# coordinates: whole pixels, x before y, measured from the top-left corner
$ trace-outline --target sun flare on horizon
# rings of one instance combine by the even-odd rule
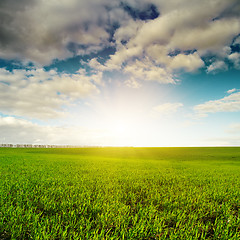
[[[107,121],[104,121],[107,123],[102,126],[105,130],[108,136],[114,140],[114,143],[116,140],[116,144],[124,145],[127,144],[127,140],[128,140],[132,139],[135,134],[136,136],[136,128],[138,127],[136,122],[134,118],[127,115],[127,113],[125,113],[125,117],[119,118],[118,116],[114,117]]]

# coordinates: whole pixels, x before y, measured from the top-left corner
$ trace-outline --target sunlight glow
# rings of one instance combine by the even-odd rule
[[[154,94],[150,91],[142,93],[139,91],[128,93],[127,90],[118,86],[118,88],[111,92],[111,96],[105,96],[94,104],[95,106],[94,110],[97,115],[92,116],[92,122],[88,119],[89,127],[93,125],[98,129],[95,133],[96,145],[103,146],[125,146],[144,147],[171,146],[179,146],[179,140],[181,137],[181,144],[186,146],[184,136],[187,134],[185,128],[181,127],[179,121],[179,117],[174,116],[174,111],[164,115],[162,112],[154,111],[153,107],[157,105],[154,101]],[[148,95],[148,97],[142,97]]]
[[[112,119],[112,121],[108,123],[108,126],[106,126],[107,132],[108,134],[116,140],[120,141],[124,140],[128,138],[128,139],[132,137],[133,132],[134,128],[133,124],[131,123],[131,119],[127,119],[128,118],[124,119]]]
[[[113,126],[110,127],[111,132],[115,135],[120,136],[126,136],[124,135],[128,132],[126,131],[129,130],[126,124],[124,124],[120,122],[116,123],[116,126],[114,123]]]

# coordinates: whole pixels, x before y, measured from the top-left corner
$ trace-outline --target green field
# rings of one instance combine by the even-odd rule
[[[0,149],[0,239],[146,239],[240,239],[240,148],[90,148],[68,149]]]

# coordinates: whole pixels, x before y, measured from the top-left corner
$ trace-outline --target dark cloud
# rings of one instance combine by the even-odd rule
[[[33,0],[34,1],[28,0],[19,1],[15,0],[3,0],[1,1],[0,2],[0,46],[2,47],[6,47],[10,46],[17,50],[17,44],[20,39],[22,34],[26,31],[26,26],[23,25],[21,26],[18,25],[22,22],[17,22],[17,15],[21,14],[25,15],[29,8],[34,7],[37,1]]]
[[[54,59],[63,60],[76,56],[96,54],[107,48],[116,49],[108,68],[114,69],[133,61],[136,56],[139,60],[145,57],[152,59],[153,67],[162,66],[168,68],[168,73],[173,68],[185,67],[180,62],[184,59],[188,69],[195,69],[202,66],[201,58],[210,53],[218,57],[225,47],[231,47],[232,52],[238,52],[238,45],[231,45],[232,39],[240,33],[239,13],[240,5],[239,0],[204,0],[200,2],[195,0],[170,1],[146,0],[111,0],[86,1],[72,0],[52,1],[30,0],[1,0],[0,5],[0,58],[21,61],[25,64],[32,62],[36,65],[50,65]],[[194,59],[196,63],[195,68],[190,68],[189,63]],[[222,55],[222,59],[228,57]]]
[[[143,9],[139,9],[131,6],[129,5],[125,2],[126,3],[121,3],[121,7],[135,20],[139,19],[142,20],[154,19],[158,17],[160,15],[158,10],[156,6],[152,4],[146,4]]]
[[[27,7],[35,5],[37,2],[37,0],[20,0],[22,1],[14,0],[1,0],[0,3],[0,7],[1,11],[23,11],[27,9]]]
[[[233,3],[229,2],[231,3],[221,12],[217,18],[220,19],[220,18],[233,17],[240,17],[240,4],[238,0],[234,0],[236,1],[231,2]]]
[[[76,54],[89,54],[89,52],[98,50],[110,45],[109,39],[111,39],[115,30],[118,21],[128,17],[123,10],[115,10],[118,4],[115,0],[110,3],[106,0],[97,1],[93,3],[85,1],[70,0],[70,1],[65,0],[60,2],[48,2],[36,0],[32,1],[25,0],[21,1],[14,0],[8,1],[3,0],[0,4],[0,58],[7,59],[18,59],[24,61],[31,61],[37,64],[46,65],[50,64],[53,59],[65,59]],[[106,8],[107,2],[112,11],[110,15]]]

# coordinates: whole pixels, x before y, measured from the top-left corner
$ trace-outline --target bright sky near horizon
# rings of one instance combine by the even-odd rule
[[[59,1],[47,0],[1,0],[0,5],[0,143],[62,144],[96,146],[240,146],[240,0],[121,0],[63,0]]]

